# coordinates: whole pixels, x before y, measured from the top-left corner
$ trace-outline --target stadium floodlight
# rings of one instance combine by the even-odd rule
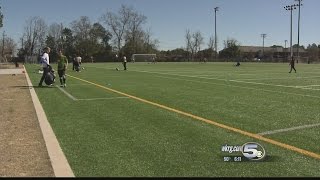
[[[215,52],[216,56],[216,60],[217,58],[217,52],[218,54],[217,45],[217,36],[216,23],[216,13],[219,9],[219,7],[215,7],[214,9],[215,13],[215,48],[216,54]]]
[[[298,1],[299,4],[297,4],[299,8],[297,9],[299,10],[298,13],[298,41],[297,56],[298,56],[297,63],[298,63],[300,57],[299,54],[300,42],[299,44],[300,40],[300,7],[304,4],[301,4],[301,1],[303,0],[296,0],[294,1]]]
[[[290,21],[291,19],[290,23],[291,21],[290,26],[290,59],[292,59],[293,55],[292,40],[292,12],[295,8],[296,10],[297,5],[295,4],[291,5],[289,5],[284,7],[285,10],[290,11],[291,15],[290,18],[291,16]]]

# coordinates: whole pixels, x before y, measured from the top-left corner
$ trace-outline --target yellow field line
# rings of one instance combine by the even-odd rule
[[[229,126],[204,118],[185,112],[176,109],[163,105],[153,102],[134,96],[115,90],[95,83],[76,77],[69,75],[67,75],[73,78],[96,86],[109,91],[128,97],[129,97],[136,100],[159,107],[182,115],[211,124],[221,128],[229,130],[243,135],[254,138],[258,140],[264,141],[278,146],[284,148],[313,158],[320,159],[320,154],[319,154],[312,152],[290,145],[283,143],[264,137],[260,135],[241,130],[233,127]]]

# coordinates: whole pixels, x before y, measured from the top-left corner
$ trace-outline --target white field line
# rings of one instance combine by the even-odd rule
[[[149,73],[154,74],[169,75],[177,76],[186,77],[197,78],[214,80],[227,81],[229,80],[226,79],[216,78],[210,77],[212,78],[202,77],[195,76],[183,75],[179,74],[165,73],[154,72],[146,71],[141,71],[133,70],[136,72]]]
[[[230,80],[228,81],[243,83],[252,84],[261,85],[274,86],[279,87],[294,88],[299,88],[297,86],[293,86],[279,85],[269,84],[265,83],[253,82],[244,81],[236,80]]]
[[[56,85],[56,87],[57,87],[65,94],[71,99],[75,101],[77,101],[77,98],[76,98],[67,92],[63,89]]]
[[[263,132],[261,133],[257,133],[260,135],[269,135],[279,133],[291,131],[296,130],[305,129],[315,127],[320,126],[320,123],[316,123],[318,124],[312,124],[299,126],[288,128],[275,130]]]
[[[68,84],[68,86],[89,86],[89,84]]]
[[[236,79],[238,80],[242,80],[240,81],[247,80],[274,80],[289,79],[295,79],[291,77],[287,77],[285,78],[257,78],[243,79]],[[308,77],[297,77],[297,79],[306,79],[319,78],[320,76],[312,76]]]
[[[319,91],[320,89],[310,88],[299,88],[301,89],[308,90]]]
[[[178,80],[192,82],[198,83],[211,84],[223,86],[235,87],[240,88],[252,90],[261,91],[276,93],[292,95],[295,95],[305,97],[316,98],[320,99],[320,96],[315,96],[303,94],[293,93],[286,92],[280,91],[270,90],[255,88],[239,86],[236,85],[224,84],[209,82],[202,81],[190,80],[178,78],[163,76],[156,76],[154,77],[158,77],[162,78]]]
[[[95,98],[81,99],[77,99],[77,100],[81,101],[85,101],[100,100],[104,100],[119,99],[127,99],[130,97],[111,97],[107,98]]]
[[[302,87],[300,88],[307,87],[315,87],[320,86],[320,85],[308,85],[306,86],[296,86],[298,87]]]
[[[252,82],[244,81],[234,80],[230,80],[228,81],[237,82],[243,83],[254,84],[260,85],[273,86],[279,87],[294,88],[298,89],[313,90],[320,90],[320,89],[308,88],[304,88],[300,86],[294,86],[278,85],[264,83]]]
[[[246,81],[232,80],[216,78],[201,77],[197,76],[180,75],[179,74],[163,73],[154,72],[144,71],[135,71],[137,72],[141,72],[157,74],[167,75],[171,75],[185,77],[199,78],[204,79],[210,79],[223,81],[227,81],[243,83],[254,84],[260,85],[273,86],[279,87],[294,88],[310,90],[316,90],[318,89],[305,88],[301,88],[297,86],[292,86],[280,85],[268,84],[264,83],[250,82]]]
[[[188,77],[194,78],[207,79],[211,80],[228,81],[241,83],[254,84],[258,85],[273,86],[277,87],[294,88],[298,89],[313,90],[318,90],[316,89],[306,88],[302,88],[298,86],[294,86],[278,85],[262,83],[255,82],[241,81],[237,80],[233,80],[217,78],[210,77],[193,76],[177,74],[170,73],[166,73],[154,72],[146,71],[130,70],[132,71],[146,73],[154,74],[169,75],[175,76]],[[100,68],[105,69],[107,68],[97,67],[95,68]]]
[[[101,98],[94,98],[78,99],[76,98],[66,91],[60,87],[56,85],[57,89],[58,88],[66,95],[71,99],[75,101],[86,101],[101,100],[105,100],[118,99],[129,98],[127,97],[117,97]]]

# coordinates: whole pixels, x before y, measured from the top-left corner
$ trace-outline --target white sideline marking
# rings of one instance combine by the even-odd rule
[[[73,172],[66,158],[52,129],[50,124],[47,119],[46,115],[41,104],[35,91],[34,88],[29,88],[32,99],[36,112],[40,127],[46,146],[53,170],[56,177],[75,177]],[[29,87],[32,87],[32,83],[24,66],[24,68],[26,77],[28,84]]]
[[[235,80],[230,80],[228,81],[243,83],[253,84],[262,85],[274,86],[281,87],[295,88],[299,88],[296,86],[292,86],[280,85],[268,84],[264,83],[252,82],[245,81]]]
[[[293,95],[296,95],[304,97],[319,98],[320,100],[320,96],[305,95],[305,94],[292,93],[280,91],[269,90],[256,88],[246,87],[234,85],[226,84],[215,83],[211,82],[199,81],[193,80],[189,80],[185,79],[177,78],[162,76],[154,76],[157,77],[170,79],[186,81],[191,82],[201,83],[208,84],[212,84],[224,86],[227,86],[240,88],[253,90],[269,92],[278,93]]]
[[[169,75],[178,76],[185,77],[198,78],[205,79],[209,79],[213,80],[211,79],[223,81],[229,81],[226,79],[214,78],[202,77],[194,76],[184,75],[178,74],[164,73],[154,72],[144,71],[140,71],[134,70],[132,71],[138,72],[149,73],[154,74]]]
[[[261,133],[257,133],[260,135],[269,135],[278,133],[291,131],[295,130],[302,129],[310,128],[320,126],[320,123],[318,123],[316,124],[305,125],[289,128],[281,129],[270,131],[263,132]]]
[[[306,86],[296,86],[298,87],[302,87],[300,88],[307,87],[315,87],[320,86],[320,85],[308,85]]]
[[[305,88],[301,88],[297,86],[293,86],[279,85],[269,84],[263,83],[251,82],[236,80],[223,79],[219,78],[215,78],[211,77],[212,78],[207,77],[195,76],[184,75],[178,74],[166,73],[154,72],[146,71],[130,70],[136,72],[149,73],[153,74],[168,75],[176,76],[187,77],[193,78],[206,79],[212,80],[227,81],[242,83],[253,84],[261,85],[272,86],[279,87],[294,88],[298,89],[313,90],[317,90],[319,89]],[[108,69],[110,68],[95,67],[95,68]],[[238,86],[233,86],[236,87]],[[294,92],[293,94],[295,94]]]
[[[141,72],[157,74],[167,75],[171,75],[185,77],[197,78],[204,79],[210,79],[222,81],[227,81],[243,83],[252,84],[262,85],[271,86],[279,87],[294,88],[309,90],[317,90],[319,89],[305,88],[301,88],[297,86],[292,86],[280,85],[268,84],[264,83],[252,82],[236,80],[223,79],[217,78],[202,77],[196,76],[181,75],[177,74],[165,73],[152,72],[146,71],[135,71],[137,72]]]
[[[313,90],[320,90],[320,89],[308,88],[304,88],[300,86],[292,86],[280,85],[268,84],[264,83],[252,82],[243,81],[235,80],[230,80],[228,81],[237,82],[243,83],[254,84],[262,85],[273,86],[279,87],[294,88],[298,89]]]
[[[89,86],[89,84],[68,84],[68,86]]]
[[[61,88],[57,85],[55,86],[58,88],[71,99],[75,101],[77,101],[77,98],[76,98],[67,92],[63,89]]]
[[[242,80],[240,81],[245,80],[273,80],[288,79],[295,79],[292,77],[287,77],[285,78],[258,78],[254,79],[256,78],[252,78],[248,79],[250,78],[246,79],[236,79],[238,80]],[[308,77],[297,77],[295,78],[302,79],[307,79],[316,78],[320,77],[320,76],[312,76]]]
[[[104,100],[117,99],[121,99],[126,98],[127,99],[130,97],[111,97],[109,98],[94,98],[82,99],[78,99],[76,100],[83,101],[98,100]]]
[[[82,99],[78,99],[73,96],[69,93],[60,87],[56,85],[57,89],[58,88],[71,99],[75,101],[85,101],[100,100],[116,99],[129,98],[127,97],[117,97],[101,98],[92,98]]]

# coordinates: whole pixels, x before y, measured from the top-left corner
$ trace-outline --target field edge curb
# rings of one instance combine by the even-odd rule
[[[32,84],[27,72],[25,66],[24,67],[25,75],[26,77],[30,92],[32,100],[40,127],[46,146],[47,150],[50,160],[54,173],[55,177],[75,177],[73,172],[64,154],[54,133],[49,122],[41,104],[35,91]]]

